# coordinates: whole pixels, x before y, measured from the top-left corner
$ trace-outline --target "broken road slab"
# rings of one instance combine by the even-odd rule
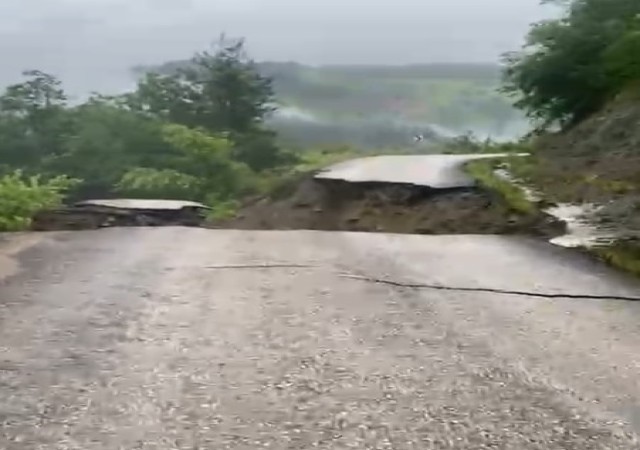
[[[407,184],[430,187],[434,189],[448,189],[474,187],[476,182],[464,172],[463,168],[466,163],[479,159],[489,159],[519,156],[527,156],[527,154],[499,154],[441,155],[386,155],[355,159],[331,166],[316,175],[316,179],[325,179],[342,180],[355,183],[370,182]]]

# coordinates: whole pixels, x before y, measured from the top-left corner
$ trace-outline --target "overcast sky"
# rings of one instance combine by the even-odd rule
[[[125,75],[130,66],[187,57],[196,50],[205,49],[222,31],[233,37],[246,37],[251,54],[258,60],[295,61],[314,64],[335,63],[380,63],[393,64],[450,61],[495,61],[501,53],[518,47],[530,23],[550,14],[539,4],[539,0],[0,0],[0,85],[14,80],[23,69],[36,68],[53,72],[76,92],[90,89],[110,91],[126,87]]]

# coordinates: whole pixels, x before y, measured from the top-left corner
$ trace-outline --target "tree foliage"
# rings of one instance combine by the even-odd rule
[[[568,124],[580,121],[598,109],[610,98],[639,77],[638,65],[640,59],[638,33],[640,29],[640,2],[636,0],[573,0],[564,2],[565,14],[561,18],[542,22],[533,26],[522,51],[506,55],[505,90],[518,97],[517,106],[524,109],[529,115],[547,125],[555,123]]]
[[[28,167],[36,165],[42,160],[61,153],[64,141],[71,134],[71,123],[67,108],[67,98],[61,87],[61,83],[53,76],[40,71],[28,71],[23,74],[28,78],[25,82],[9,86],[0,98],[0,157],[3,162],[17,166]]]
[[[34,214],[42,209],[55,207],[60,205],[66,192],[79,181],[64,176],[60,176],[47,180],[37,175],[28,177],[18,170],[0,177],[0,231],[16,231],[28,227]]]
[[[116,186],[117,191],[127,196],[143,198],[173,199],[178,200],[187,198],[196,199],[201,196],[202,188],[202,181],[197,177],[180,172],[174,169],[159,169],[138,167],[131,169],[125,173],[119,181]]]
[[[254,62],[246,55],[244,40],[228,40],[222,36],[214,51],[196,54],[189,63],[168,74],[149,73],[140,81],[137,91],[129,97],[129,105],[133,109],[163,120],[193,128],[200,128],[214,134],[224,134],[233,143],[234,157],[256,170],[269,169],[288,161],[277,146],[273,134],[264,128],[264,121],[274,109],[275,99],[271,80],[261,75]]]
[[[195,55],[191,66],[171,75],[150,75],[141,81],[135,92],[115,97],[94,96],[80,105],[70,105],[61,83],[55,76],[39,71],[25,72],[25,81],[8,87],[0,96],[0,177],[0,225],[0,229],[14,229],[25,225],[33,210],[57,204],[68,189],[74,197],[98,197],[120,195],[153,198],[171,198],[208,202],[219,212],[228,212],[237,199],[257,189],[261,185],[259,172],[294,161],[276,145],[275,134],[265,127],[264,122],[274,103],[270,80],[259,75],[244,49],[244,41],[221,41],[215,52]],[[81,181],[71,183],[69,176]]]

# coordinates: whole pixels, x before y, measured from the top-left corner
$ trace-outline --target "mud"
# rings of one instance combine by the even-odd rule
[[[195,209],[190,208],[174,209],[134,209],[92,206],[71,206],[53,210],[43,211],[35,215],[32,221],[31,230],[36,231],[79,230],[112,227],[159,226],[201,226],[204,220],[201,214]]]
[[[528,215],[516,213],[510,210],[499,196],[476,187],[468,187],[449,189],[437,189],[409,184],[364,182],[356,183],[334,180],[308,178],[300,183],[296,191],[284,198],[261,198],[246,205],[234,219],[210,224],[215,228],[256,229],[299,229],[341,231],[357,231],[426,234],[521,234],[553,237],[564,233],[564,226],[550,216],[543,213]]]

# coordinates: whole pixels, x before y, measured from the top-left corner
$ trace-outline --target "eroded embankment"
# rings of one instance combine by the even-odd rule
[[[201,226],[204,222],[202,216],[192,208],[168,209],[147,209],[92,206],[72,206],[51,210],[41,211],[33,217],[31,231],[79,230],[113,227],[166,226]]]
[[[340,180],[320,180],[309,177],[301,182],[292,194],[278,198],[264,197],[253,201],[243,207],[235,218],[211,224],[217,228],[260,229],[298,229],[431,234],[521,234],[551,236],[562,234],[564,226],[544,213],[523,214],[512,210],[500,196],[477,187],[448,189],[437,189],[409,184],[376,183],[372,182],[353,183]]]

